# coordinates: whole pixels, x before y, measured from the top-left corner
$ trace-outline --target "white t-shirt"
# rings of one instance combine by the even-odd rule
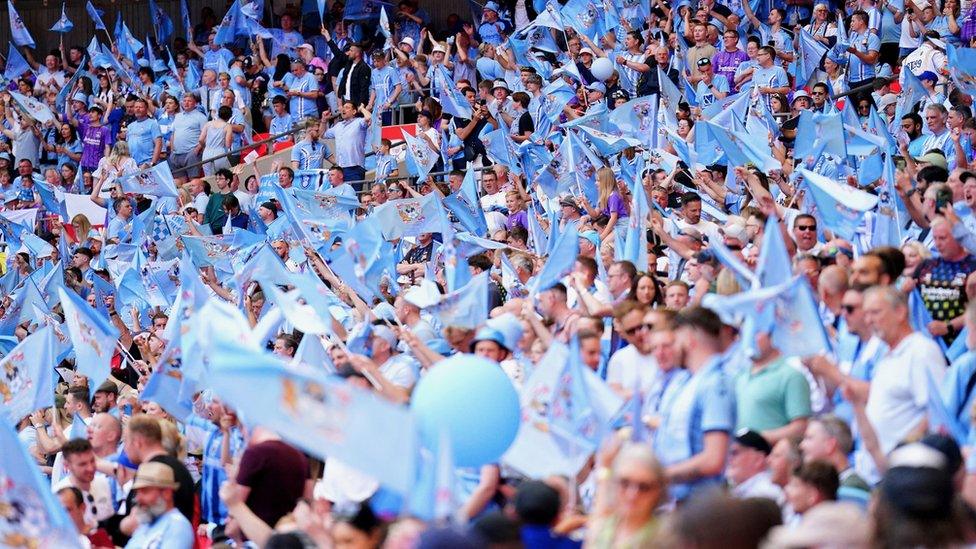
[[[99,472],[95,476],[90,485],[90,491],[81,490],[86,504],[85,523],[94,527],[99,522],[111,517],[116,513],[109,481],[107,476]],[[52,490],[55,494],[62,488],[74,486],[71,477],[66,477],[52,486]]]
[[[947,367],[938,345],[930,338],[919,332],[914,332],[905,338],[876,363],[874,377],[871,382],[866,409],[867,416],[877,435],[881,452],[887,454],[911,432],[927,414],[928,384],[926,369],[931,374],[936,384],[940,384]],[[855,460],[857,473],[870,483],[878,479],[878,474],[871,459],[864,450],[859,450]]]
[[[406,355],[399,354],[393,356],[383,363],[379,368],[380,373],[390,381],[394,385],[409,389],[413,387],[417,381],[417,370],[411,362],[413,359]]]
[[[608,363],[606,380],[608,384],[615,384],[630,392],[637,384],[645,395],[661,374],[656,362],[652,355],[642,355],[634,345],[626,345],[611,356]]]

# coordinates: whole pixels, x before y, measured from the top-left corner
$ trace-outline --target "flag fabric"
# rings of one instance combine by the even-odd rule
[[[478,188],[473,167],[469,163],[461,186],[458,191],[447,196],[443,200],[444,205],[458,220],[465,229],[476,236],[483,236],[487,234],[487,224],[478,195]]]
[[[658,95],[653,95],[635,98],[613,109],[609,117],[610,122],[616,125],[619,130],[625,134],[640,139],[647,148],[659,147],[658,120],[657,110],[659,105]]]
[[[570,26],[578,32],[585,35],[592,40],[599,43],[601,37],[611,30],[606,28],[604,18],[601,14],[604,10],[605,3],[598,4],[591,0],[571,0],[561,7],[560,11],[564,25]]]
[[[416,176],[420,181],[425,180],[439,158],[438,152],[433,150],[427,142],[422,139],[413,136],[405,131],[401,130],[407,147],[407,167],[410,174]]]
[[[810,32],[801,28],[797,36],[798,38],[797,58],[795,66],[794,75],[799,86],[804,86],[818,69],[828,50],[827,46],[816,40]]]
[[[86,4],[86,12],[90,19],[95,26],[95,31],[100,30],[108,32],[106,27],[101,17],[101,12],[94,7],[90,0],[88,0]]]
[[[350,0],[345,3],[343,15],[343,20],[358,21],[379,18],[381,10],[384,6],[391,9],[394,7],[392,3],[384,2],[380,0]]]
[[[76,412],[74,414],[72,422],[68,430],[68,439],[88,439],[87,429],[87,425],[81,416]]]
[[[531,478],[542,478],[552,474],[559,474],[573,476],[584,466],[590,455],[587,449],[594,447],[588,440],[601,440],[609,430],[611,421],[618,415],[624,403],[593,371],[578,366],[579,352],[574,358],[568,345],[554,341],[526,381],[520,393],[520,403],[523,421],[515,441],[502,458],[502,462]],[[555,420],[556,433],[551,427]]]
[[[120,334],[117,328],[112,325],[101,314],[94,310],[79,296],[72,291],[67,291],[59,288],[58,292],[64,312],[70,338],[75,350],[77,369],[78,373],[85,375],[89,378],[90,387],[94,388],[101,384],[110,375],[110,362],[115,352],[117,340]]]
[[[438,303],[423,309],[428,313],[437,318],[442,326],[450,326],[474,329],[481,324],[488,315],[489,310],[488,295],[488,273],[481,273],[472,278],[464,287],[444,295]]]
[[[21,441],[13,425],[0,425],[0,445],[4,450],[0,454],[0,485],[3,489],[0,493],[0,508],[5,509],[0,519],[0,540],[4,540],[4,546],[37,548],[60,547],[73,549],[80,548],[79,535],[56,495],[51,489],[50,482],[41,472],[34,458]]]
[[[151,167],[120,179],[120,183],[124,192],[154,196],[158,198],[169,197],[175,198],[179,196],[171,170],[168,162],[161,162]]]
[[[63,2],[62,5],[61,15],[60,17],[49,30],[52,32],[62,33],[67,33],[73,29],[73,23],[67,18],[65,10],[65,6],[66,2]]]
[[[0,360],[0,368],[5,374],[0,381],[0,415],[4,421],[0,421],[13,427],[26,416],[38,410],[54,405],[54,371],[55,363],[53,353],[55,343],[52,328],[44,327],[23,339]],[[4,455],[8,454],[11,447],[5,447]],[[0,518],[0,525],[4,524]]]
[[[822,220],[825,227],[844,239],[853,239],[856,230],[862,223],[865,212],[874,209],[878,202],[878,196],[860,190],[845,184],[841,184],[828,178],[805,169],[801,168],[795,172],[802,178],[804,188],[808,189],[816,206],[813,215]]]
[[[11,42],[9,45],[7,60],[4,72],[4,78],[8,80],[16,80],[22,77],[24,73],[29,72],[33,73],[31,67],[15,45]]]
[[[967,431],[950,412],[947,408],[939,386],[928,368],[924,368],[927,384],[927,404],[928,432],[951,436],[959,444],[964,444],[967,439]]]
[[[140,396],[141,400],[155,402],[168,413],[181,421],[185,421],[193,414],[192,402],[186,401],[180,398],[180,390],[182,375],[179,370],[168,363],[160,363],[146,383]]]
[[[449,436],[445,430],[440,436],[435,448],[423,448],[418,461],[420,470],[416,485],[411,491],[410,508],[412,514],[423,520],[436,522],[452,520],[459,506],[455,492],[456,476],[455,465]]]
[[[34,48],[36,46],[35,42],[15,8],[12,0],[8,0],[8,13],[9,17],[11,38],[14,43],[19,46]]]
[[[245,34],[247,31],[243,20],[244,16],[241,12],[240,0],[235,0],[230,6],[227,11],[216,30],[215,43],[222,45],[233,43],[235,41],[238,34]]]
[[[970,48],[963,48],[957,47],[950,43],[946,43],[946,54],[948,67],[952,67],[949,73],[952,80],[960,90],[969,95],[976,95],[976,49]]]
[[[273,430],[286,441],[320,459],[336,459],[378,480],[384,487],[405,495],[414,485],[418,435],[414,419],[407,408],[390,403],[368,392],[331,378],[321,369],[292,367],[269,353],[242,349],[232,342],[216,341],[211,358],[208,380],[215,394],[232,407],[247,421]]]
[[[155,0],[149,0],[149,10],[152,23],[157,44],[164,44],[169,43],[170,39],[174,32],[174,24],[168,13],[159,6]]]
[[[43,103],[32,97],[29,97],[14,91],[9,91],[10,95],[16,102],[19,107],[31,118],[43,124],[54,122],[55,116],[49,107]]]
[[[443,232],[447,222],[447,218],[440,204],[440,197],[432,193],[419,198],[410,198],[395,200],[391,200],[376,208],[370,218],[377,222],[382,231],[384,237],[389,240],[406,236],[417,236],[424,233],[436,233]]]
[[[647,232],[645,221],[650,213],[650,209],[643,183],[634,185],[630,215],[627,219],[627,229],[625,235],[622,257],[633,264],[640,270],[648,269]]]
[[[187,0],[180,0],[180,11],[182,24],[187,42],[192,42],[193,26],[191,20],[190,12],[187,4]]]
[[[578,226],[577,222],[569,222],[561,233],[557,242],[547,261],[541,270],[530,283],[531,293],[536,294],[549,288],[559,282],[571,272],[579,253]]]
[[[792,276],[791,260],[784,241],[778,220],[774,215],[767,219],[764,230],[762,243],[755,273],[756,283],[753,287],[769,287],[784,283],[790,280]]]
[[[928,96],[928,93],[917,76],[910,70],[905,70],[900,72],[901,78],[901,90],[898,96],[898,101],[896,105],[896,110],[895,119],[900,121],[902,116],[912,111],[916,104]]]
[[[925,303],[918,288],[915,288],[908,296],[909,321],[913,330],[921,333],[934,340],[944,352],[948,349],[942,337],[937,337],[930,334],[928,326],[933,320],[930,312],[927,308]]]

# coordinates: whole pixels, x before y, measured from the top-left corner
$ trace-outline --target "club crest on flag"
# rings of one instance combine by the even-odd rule
[[[588,30],[595,26],[598,18],[597,9],[593,3],[589,2],[585,6],[576,16],[577,22],[584,28]]]
[[[317,435],[332,443],[341,443],[345,441],[344,425],[346,418],[344,411],[351,400],[351,396],[345,388],[341,387],[332,388],[332,395],[328,394],[322,386],[315,382],[304,380],[297,382],[293,379],[283,377],[280,381],[282,388],[282,407],[288,414],[312,427]],[[333,397],[336,402],[329,402]]]
[[[0,473],[0,543],[5,547],[22,547],[29,548],[40,547],[44,545],[42,537],[49,526],[46,512],[42,503],[35,492],[22,484],[23,479],[17,479]]]
[[[2,378],[0,381],[0,397],[2,397],[4,404],[8,404],[16,393],[29,391],[33,385],[28,375],[22,375],[28,371],[24,366],[25,354],[21,351],[17,351],[7,357],[3,365]]]
[[[97,355],[102,355],[101,344],[95,336],[95,331],[93,327],[88,324],[80,313],[76,311],[74,316],[80,330],[82,342],[91,347]]]
[[[396,210],[400,219],[405,223],[420,223],[426,220],[423,210],[419,202],[412,201],[406,203],[396,204]]]

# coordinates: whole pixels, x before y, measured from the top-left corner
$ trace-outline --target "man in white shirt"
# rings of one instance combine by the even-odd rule
[[[614,322],[615,330],[628,345],[615,352],[610,358],[607,369],[607,385],[623,398],[630,398],[636,386],[640,388],[642,393],[646,393],[654,384],[660,372],[655,360],[645,347],[645,339],[651,327],[645,320],[647,308],[643,305],[633,301],[626,301],[614,308]]]
[[[91,443],[86,439],[71,439],[63,445],[61,452],[70,475],[51,487],[54,493],[67,486],[73,486],[82,492],[87,507],[84,521],[91,527],[113,516],[116,511],[108,479],[105,475],[96,471],[96,457]]]
[[[887,455],[900,443],[926,431],[929,376],[939,385],[946,369],[946,364],[939,346],[927,335],[913,330],[909,321],[909,310],[906,296],[894,287],[872,287],[865,293],[864,310],[869,326],[890,348],[876,364],[874,377],[871,381],[866,407],[867,416],[877,436],[880,454]],[[862,444],[855,455],[856,471],[870,484],[880,479],[874,461]]]
[[[731,444],[726,476],[732,486],[731,492],[733,496],[741,499],[759,497],[770,499],[781,505],[786,500],[782,488],[772,482],[771,476],[766,465],[767,458],[773,449],[768,441],[759,433],[746,429],[737,432]]]
[[[37,73],[37,78],[34,87],[34,95],[41,98],[46,92],[51,91],[59,92],[62,89],[66,81],[64,73],[59,67],[60,60],[54,55],[49,54],[45,58],[44,67],[39,69]]]

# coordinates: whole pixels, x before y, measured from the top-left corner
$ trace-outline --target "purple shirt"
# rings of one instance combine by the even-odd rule
[[[717,53],[713,56],[712,63],[716,75],[723,75],[727,80],[729,85],[730,93],[735,93],[737,89],[734,83],[734,78],[737,68],[742,63],[749,60],[748,54],[737,48],[734,52],[730,52],[723,50]]]
[[[614,191],[607,200],[607,205],[601,213],[608,217],[615,212],[618,216],[618,220],[629,216],[629,212],[626,204],[618,192]]]
[[[83,143],[82,154],[80,165],[83,169],[93,170],[97,168],[99,160],[104,156],[104,152],[106,145],[112,145],[112,140],[111,129],[105,125],[97,126],[92,125],[88,119],[83,119],[79,121],[79,128]]]
[[[515,226],[521,226],[527,230],[528,229],[527,214],[525,210],[523,210],[518,212],[510,214],[507,219],[506,226],[507,230],[511,231]]]

